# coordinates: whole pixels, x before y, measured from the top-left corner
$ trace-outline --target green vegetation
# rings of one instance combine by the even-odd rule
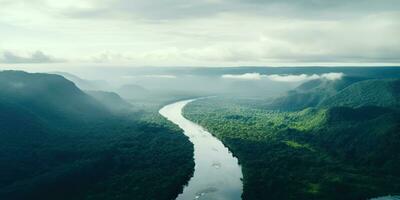
[[[123,99],[117,94],[113,92],[98,91],[94,91],[90,90],[91,91],[85,91],[85,92],[98,101],[105,105],[108,110],[116,114],[121,113],[128,113],[135,110],[134,106]]]
[[[319,106],[321,102],[335,95],[340,91],[354,83],[366,80],[367,78],[346,76],[339,80],[334,80],[318,79],[309,81],[302,84],[294,90],[289,91],[287,95],[277,98],[267,107],[271,109],[287,110],[289,111],[305,109],[305,108]]]
[[[326,107],[339,106],[355,107],[366,106],[396,107],[400,107],[400,80],[396,79],[390,80],[369,80],[356,83],[342,90],[335,95],[321,102],[321,105]]]
[[[283,111],[292,109],[285,107],[274,109],[269,106],[261,106],[255,105],[255,101],[248,102],[224,98],[203,99],[189,104],[184,110],[185,117],[202,125],[226,144],[238,158],[242,166],[244,178],[244,199],[363,199],[400,193],[400,112],[397,106],[398,100],[388,101],[388,96],[396,96],[398,88],[393,80],[370,80],[347,85],[337,88],[334,92],[330,92],[314,82],[308,84],[320,87],[319,92],[328,91],[329,95],[324,94],[324,98],[317,101],[314,107],[303,109],[296,108],[297,111]],[[369,88],[368,95],[376,94],[381,97],[381,93],[374,90],[382,90],[381,84],[387,87],[396,89],[382,91],[386,94],[380,101],[364,104],[364,98],[352,97],[361,93],[346,92],[352,88]],[[336,95],[342,96],[342,93],[347,93],[347,99],[353,100],[350,107],[318,106],[324,99],[332,98],[337,99]],[[370,88],[371,81],[378,86]],[[315,87],[311,87],[306,90],[314,92]],[[285,105],[289,105],[291,100],[289,96]]]
[[[313,80],[302,84],[294,90],[288,92],[288,94],[281,97],[277,98],[268,105],[266,107],[270,109],[274,109],[290,111],[295,111],[304,109],[310,107],[332,107],[345,106],[349,107],[374,106],[388,107],[392,106],[396,107],[400,106],[400,80],[396,79],[369,79],[357,77],[345,77],[342,79],[337,81],[321,80]]]
[[[158,85],[167,84],[166,80],[154,83],[152,89],[147,89],[139,85],[129,84],[117,89],[118,94],[112,92],[96,91],[108,85],[104,82],[84,80],[69,74],[63,74],[87,91],[83,92],[73,83],[58,75],[36,74],[14,71],[0,71],[0,199],[14,200],[37,199],[115,200],[134,199],[174,199],[193,173],[193,146],[179,128],[160,116],[157,111],[165,104],[186,98],[222,93],[230,97],[203,99],[189,104],[184,110],[185,116],[207,128],[227,145],[238,158],[243,168],[244,199],[361,199],[400,193],[400,111],[399,107],[400,81],[395,79],[376,80],[371,78],[398,78],[398,68],[328,68],[213,68],[208,69],[175,69],[177,74],[186,75],[180,82],[179,78],[168,86],[154,87]],[[281,86],[279,82],[264,88],[264,82],[236,81],[227,80],[224,86],[211,88],[222,79],[220,74],[242,74],[250,71],[265,74],[302,74],[324,73],[331,72],[344,72],[347,76],[338,81],[314,80],[303,84],[282,97],[269,99],[289,86]],[[201,75],[214,78],[217,82],[207,81],[212,79],[196,77]],[[184,85],[188,80],[197,84]],[[143,85],[150,84],[154,80],[149,80]],[[368,78],[354,77],[360,74]],[[156,74],[151,71],[143,74]]]
[[[149,109],[145,110],[137,105],[132,106],[120,99],[118,95],[112,93],[90,92],[95,98],[88,95],[80,90],[71,82],[58,75],[40,74],[32,74],[15,71],[5,71],[0,74],[0,199],[15,200],[32,199],[57,200],[68,199],[105,199],[109,200],[138,199],[172,199],[177,196],[191,175],[194,166],[193,159],[193,146],[178,128],[157,114],[159,104],[147,105]]]

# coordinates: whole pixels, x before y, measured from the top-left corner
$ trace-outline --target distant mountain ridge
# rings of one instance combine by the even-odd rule
[[[350,107],[373,106],[389,107],[394,106],[399,106],[400,98],[400,85],[399,87],[400,79],[371,79],[360,77],[346,77],[346,76],[341,79],[333,81],[331,80],[323,80],[319,79],[306,82],[302,84],[284,96],[277,98],[270,104],[270,108],[285,110],[301,110],[310,107],[334,107],[345,106]]]
[[[302,84],[293,90],[288,92],[285,96],[278,97],[271,103],[270,107],[274,109],[291,110],[299,110],[304,109],[308,107],[314,107],[319,106],[320,103],[326,99],[337,94],[341,90],[347,87],[352,84],[360,81],[367,80],[367,78],[360,77],[356,77],[344,76],[339,80],[335,80],[319,79],[308,81]]]
[[[55,74],[60,75],[69,80],[75,83],[80,89],[85,90],[97,90],[107,88],[109,87],[107,82],[102,80],[89,80],[81,78],[73,74],[65,72],[51,72],[51,74]]]
[[[115,113],[127,112],[132,111],[133,105],[132,105],[128,102],[120,97],[117,93],[112,92],[100,91],[95,91],[89,90],[91,91],[84,91],[88,94],[97,100],[105,105],[108,109],[109,110]]]
[[[102,117],[107,116],[109,112],[104,105],[80,90],[74,83],[61,76],[48,74],[36,73],[30,73],[18,71],[4,71],[0,73],[0,103],[13,103],[9,105],[15,105],[14,109],[23,108],[39,116],[43,119],[48,121],[64,123],[66,121],[78,121],[95,120]]]
[[[336,94],[324,100],[324,101],[319,104],[324,107],[337,107],[341,106],[350,107],[373,106],[388,107],[400,107],[400,79],[375,79],[373,80],[368,80],[355,83],[344,89],[340,91]]]

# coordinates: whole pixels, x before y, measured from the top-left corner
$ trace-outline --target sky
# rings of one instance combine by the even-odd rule
[[[69,65],[84,64],[142,66],[245,66],[316,65],[400,65],[400,1],[396,0],[213,0],[67,0],[0,0],[0,64],[10,66],[32,64]]]

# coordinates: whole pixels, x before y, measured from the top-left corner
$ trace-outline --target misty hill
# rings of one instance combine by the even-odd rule
[[[123,98],[130,99],[145,98],[151,93],[147,89],[139,85],[133,84],[128,84],[122,86],[117,90],[118,94],[122,96]]]
[[[302,84],[295,89],[298,92],[319,92],[334,93],[341,90],[354,83],[368,79],[363,77],[357,77],[345,76],[338,80],[318,79],[308,81]]]
[[[57,74],[62,76],[71,81],[75,83],[80,89],[85,90],[95,90],[106,89],[109,87],[107,82],[106,81],[98,80],[89,80],[83,79],[73,74],[65,72],[52,72],[53,74]]]
[[[337,94],[326,99],[321,103],[322,106],[327,107],[336,107],[341,106],[354,107],[369,106],[392,107],[396,107],[400,106],[400,79],[392,79],[388,80],[368,80],[360,82],[353,84],[337,93]]]
[[[237,67],[139,67],[135,68],[117,67],[113,66],[113,67],[102,69],[102,73],[109,74],[114,74],[120,77],[121,76],[129,74],[135,75],[158,74],[166,74],[175,75],[179,77],[187,75],[209,77],[219,77],[224,74],[240,74],[249,73],[272,74],[313,74],[320,74],[333,72],[346,74],[348,76],[357,76],[371,78],[400,78],[400,67],[385,67],[381,66],[369,67],[300,67],[296,66],[278,67],[253,67],[249,66]],[[96,68],[92,72],[98,71]]]
[[[88,94],[100,102],[104,105],[111,111],[115,113],[127,112],[132,111],[133,107],[133,105],[132,105],[125,100],[121,98],[118,94],[113,92],[97,91],[84,91]]]
[[[229,95],[227,96],[250,98],[269,98],[278,96],[282,95],[283,91],[287,91],[293,87],[289,84],[278,82],[267,80],[256,80],[258,81],[250,80],[225,80],[221,82],[219,87],[221,87],[220,91],[217,91],[216,94]]]
[[[339,80],[335,80],[319,79],[308,81],[302,84],[293,90],[288,92],[287,94],[281,97],[277,98],[271,103],[270,107],[275,109],[290,110],[300,110],[309,107],[313,107],[318,106],[321,102],[330,97],[336,95],[340,91],[348,86],[360,81],[366,80],[366,78],[358,77],[352,77],[346,76]]]
[[[172,88],[156,88],[148,89],[136,84],[127,84],[122,86],[115,92],[128,102],[133,103],[137,103],[142,105],[147,104],[157,105],[156,108],[159,109],[164,105],[168,103],[171,103],[178,100],[199,97],[204,96],[208,96],[211,94],[197,91],[187,90],[183,90]]]
[[[305,94],[323,94],[324,98],[318,100],[311,106],[325,114],[314,115],[313,119],[307,119],[300,123],[307,127],[312,124],[314,128],[311,131],[314,135],[312,142],[323,148],[331,154],[357,167],[370,166],[370,169],[377,168],[373,170],[385,171],[390,174],[400,174],[398,170],[400,165],[398,159],[400,156],[398,147],[400,143],[399,135],[400,125],[399,127],[400,83],[400,79],[370,79],[368,80],[356,79],[344,82],[339,80],[333,84],[324,85],[313,82],[308,82],[298,87],[298,90],[304,91]],[[320,123],[315,124],[316,121]]]
[[[118,199],[171,199],[175,198],[192,173],[193,165],[193,147],[184,135],[175,127],[154,114],[142,120],[136,113],[131,113],[127,118],[123,115],[113,115],[108,106],[115,103],[119,106],[129,106],[115,94],[102,92],[90,92],[95,98],[88,95],[75,86],[72,82],[59,75],[36,73],[29,73],[18,71],[1,71],[0,76],[0,199],[14,200],[37,199],[49,200]]]
[[[4,71],[0,73],[0,103],[7,103],[14,106],[15,109],[23,109],[27,112],[33,113],[46,121],[59,122],[65,124],[66,121],[81,121],[96,120],[109,114],[106,108],[100,103],[76,87],[75,84],[61,76],[57,75],[41,74],[39,73],[31,74],[19,71]]]

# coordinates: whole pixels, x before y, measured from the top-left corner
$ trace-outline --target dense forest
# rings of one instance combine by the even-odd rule
[[[379,196],[400,194],[400,81],[393,72],[395,68],[383,68],[378,74],[374,68],[361,70],[353,68],[345,68],[347,75],[338,80],[318,79],[307,81],[279,96],[279,92],[293,85],[266,81],[223,80],[218,73],[233,72],[248,69],[216,69],[204,70],[189,69],[189,72],[203,73],[214,78],[208,79],[185,75],[182,80],[177,78],[163,82],[158,89],[144,87],[149,81],[123,85],[113,90],[103,91],[104,82],[85,80],[71,74],[56,72],[61,75],[15,71],[1,71],[0,77],[0,199],[14,200],[37,199],[75,199],[79,200],[102,199],[118,200],[131,199],[175,199],[192,175],[194,170],[193,147],[180,128],[159,115],[158,110],[165,105],[179,100],[207,96],[212,98],[203,98],[188,104],[184,109],[185,117],[205,127],[228,147],[239,160],[243,174],[243,199],[358,199],[363,200]],[[208,84],[225,83],[224,88],[199,90],[182,83],[190,78],[198,82],[209,80]],[[300,69],[312,72],[321,72],[319,68]],[[263,87],[267,82],[269,87],[284,85],[273,90]],[[290,69],[278,68],[282,73]],[[366,76],[352,76],[360,72]],[[230,93],[227,88],[238,88]],[[175,90],[178,84],[183,87]],[[270,90],[273,94],[263,93]],[[228,92],[219,93],[220,89]],[[366,75],[379,74],[373,77]]]
[[[190,177],[194,168],[193,155],[193,146],[177,127],[168,122],[157,114],[161,102],[149,103],[145,108],[138,103],[133,105],[123,100],[115,93],[96,91],[83,92],[73,83],[58,75],[42,74],[34,74],[17,71],[2,71],[0,77],[0,199],[15,200],[38,199],[119,199],[172,199],[178,195]]]
[[[0,200],[400,200],[400,0],[0,0]]]
[[[400,98],[400,81],[396,79],[370,79],[355,77],[346,77],[339,81],[317,80],[306,82],[282,97],[266,102],[266,100],[248,100],[221,97],[198,100],[188,105],[184,110],[184,115],[189,119],[198,123],[203,126],[225,143],[238,158],[242,166],[244,178],[244,188],[243,199],[365,199],[392,194],[399,194],[400,188],[400,114],[399,106]]]

